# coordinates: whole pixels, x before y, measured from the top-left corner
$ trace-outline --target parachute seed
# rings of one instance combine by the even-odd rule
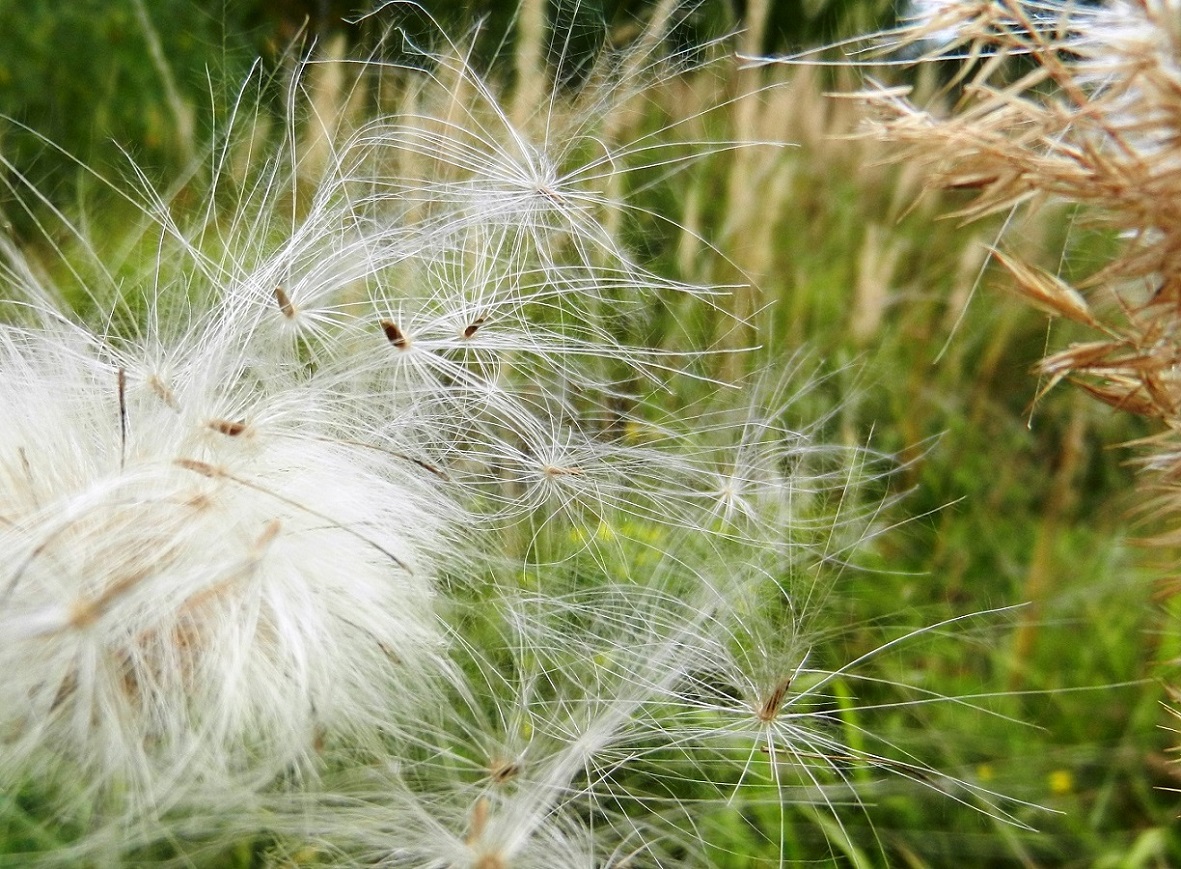
[[[276,518],[268,522],[259,536],[254,543],[253,548],[256,553],[262,554],[278,536],[282,528],[282,523]]]
[[[294,318],[296,310],[289,297],[280,285],[274,289],[274,297],[279,308],[283,315],[289,319]]]
[[[582,468],[575,466],[559,466],[546,464],[542,468],[543,474],[548,478],[554,478],[562,476],[583,476],[585,473]]]
[[[492,783],[498,785],[502,785],[514,779],[521,771],[521,764],[515,761],[498,758],[493,760],[489,766],[489,778]]]
[[[208,478],[216,478],[222,476],[222,472],[214,466],[205,462],[186,458],[179,458],[173,461],[179,467],[192,471]]]
[[[401,658],[390,646],[383,642],[378,641],[377,645],[381,652],[395,665],[400,665],[403,663]]]
[[[84,629],[95,622],[110,609],[115,600],[127,593],[152,574],[151,568],[145,567],[129,573],[111,584],[97,595],[75,601],[70,608],[68,627],[77,630]]]
[[[490,812],[489,800],[485,797],[479,797],[472,807],[469,826],[468,845],[475,845],[481,839],[485,830]]]
[[[410,345],[410,341],[398,326],[398,325],[391,320],[382,320],[380,324],[383,331],[389,343],[399,350],[404,351],[408,349]]]
[[[788,676],[777,684],[757,710],[757,717],[761,722],[769,723],[778,715],[784,699],[792,683],[792,677]]]
[[[147,379],[147,384],[152,391],[166,404],[174,410],[179,410],[179,405],[174,394],[167,386],[159,376],[153,374]]]
[[[244,433],[247,429],[246,423],[242,421],[235,421],[220,419],[208,421],[207,426],[211,429],[227,436],[235,437]]]

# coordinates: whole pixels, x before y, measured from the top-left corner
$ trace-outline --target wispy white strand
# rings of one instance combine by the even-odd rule
[[[295,134],[246,177],[213,179],[230,213],[212,203],[191,223],[146,184],[138,195],[158,244],[150,272],[131,290],[109,269],[88,295],[99,315],[79,324],[11,243],[0,251],[19,314],[0,334],[0,673],[0,784],[42,787],[67,815],[90,803],[111,807],[60,863],[171,839],[274,835],[324,844],[327,863],[488,869],[690,864],[701,852],[693,793],[723,804],[762,760],[786,797],[788,776],[832,806],[849,759],[918,780],[935,773],[887,744],[855,751],[834,734],[838,721],[823,687],[852,668],[813,668],[814,619],[846,567],[880,530],[879,514],[890,461],[865,449],[819,445],[824,418],[796,424],[793,403],[806,393],[796,370],[724,391],[714,406],[657,413],[649,393],[676,398],[686,358],[636,347],[620,325],[627,313],[669,294],[693,294],[710,306],[717,291],[662,278],[639,265],[612,232],[610,217],[632,207],[609,194],[615,173],[680,166],[683,156],[648,137],[617,147],[601,128],[645,78],[607,78],[571,109],[554,100],[530,126],[513,123],[491,86],[454,55],[425,58],[414,109],[341,132],[317,179],[293,157]],[[709,777],[717,758],[730,764],[728,782]],[[229,143],[213,159],[228,175]]]

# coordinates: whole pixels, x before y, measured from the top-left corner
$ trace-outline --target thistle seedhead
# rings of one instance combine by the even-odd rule
[[[206,211],[191,220],[148,189],[144,216],[159,230],[138,283],[95,277],[93,320],[73,314],[46,289],[23,286],[31,323],[0,327],[0,405],[11,413],[0,433],[0,669],[15,675],[0,685],[0,777],[12,788],[48,772],[51,785],[81,779],[77,802],[126,803],[109,813],[143,842],[239,832],[328,842],[341,862],[482,869],[697,864],[704,848],[694,812],[726,804],[764,748],[778,777],[782,757],[820,788],[821,774],[842,785],[844,758],[889,769],[889,757],[842,743],[826,687],[857,666],[808,669],[815,617],[860,549],[873,542],[888,495],[861,496],[885,477],[885,458],[859,448],[818,446],[816,424],[791,422],[802,376],[745,380],[694,407],[682,399],[720,386],[681,369],[710,355],[637,346],[628,314],[678,297],[716,309],[716,291],[668,280],[638,263],[621,240],[621,215],[645,213],[625,198],[628,164],[662,177],[686,161],[650,130],[627,139],[615,115],[660,71],[648,55],[666,34],[639,39],[639,55],[596,64],[581,88],[555,88],[535,118],[518,118],[457,49],[396,67],[373,60],[358,67],[402,96],[364,121],[317,128],[317,159],[299,162],[298,122],[278,142],[249,141],[270,156],[241,179],[214,177]],[[220,185],[232,188],[232,213],[220,214]],[[34,275],[13,250],[10,275]],[[212,164],[231,164],[228,142]]]
[[[3,686],[3,775],[12,783],[40,770],[81,779],[107,797],[111,788],[129,789],[134,802],[150,802],[182,782],[227,783],[241,776],[260,782],[290,766],[312,764],[317,727],[348,731],[375,727],[384,713],[381,697],[421,679],[441,640],[431,612],[433,570],[459,508],[424,483],[425,472],[396,457],[340,442],[309,395],[258,396],[259,424],[206,415],[221,397],[177,379],[178,409],[163,402],[149,385],[130,383],[115,394],[100,381],[117,379],[100,357],[102,345],[70,327],[52,332],[7,330],[0,353],[3,399],[15,415],[0,433],[0,472],[6,481],[0,539],[8,556],[0,581],[5,625],[0,654],[11,675]],[[393,668],[384,649],[393,649],[401,665]],[[201,364],[177,347],[183,364]]]

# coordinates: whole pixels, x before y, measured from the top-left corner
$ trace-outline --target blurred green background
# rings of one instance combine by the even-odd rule
[[[272,102],[281,100],[291,59],[315,50],[336,35],[344,35],[358,54],[374,50],[383,32],[396,23],[414,42],[428,46],[441,31],[460,38],[477,31],[475,58],[486,67],[512,54],[516,3],[511,0],[436,0],[415,4],[394,4],[381,15],[359,20],[364,5],[348,0],[77,0],[73,3],[0,1],[0,114],[9,120],[0,129],[0,149],[8,185],[21,186],[18,175],[54,202],[67,201],[87,187],[88,167],[106,172],[127,171],[127,154],[154,179],[174,177],[212,135],[220,116],[233,101],[234,92],[257,62],[265,68]],[[765,13],[766,51],[793,49],[873,26],[888,18],[889,3],[878,0],[776,0]],[[649,15],[655,0],[551,0],[549,14],[568,58],[589,57],[611,34]],[[745,4],[723,0],[683,4],[674,38],[685,46],[744,27]],[[11,196],[4,198],[10,220],[20,221]]]

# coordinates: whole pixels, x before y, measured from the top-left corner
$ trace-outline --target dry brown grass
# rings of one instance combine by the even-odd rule
[[[967,220],[1056,201],[1079,205],[1085,220],[1120,239],[1117,255],[1073,282],[1001,250],[994,255],[1012,276],[1011,288],[1033,306],[1079,326],[1090,338],[1050,352],[1038,366],[1046,391],[1066,379],[1113,408],[1158,420],[1163,433],[1145,446],[1144,484],[1160,496],[1154,505],[1172,518],[1181,513],[1181,310],[1181,23],[1175,3],[1140,1],[1103,9],[1066,5],[1054,8],[1009,0],[984,3],[955,0],[907,36],[916,42],[948,28],[957,35],[951,47],[965,57],[951,87],[963,87],[958,101],[947,114],[921,108],[903,88],[870,88],[860,95],[872,111],[871,137],[894,146],[896,159],[924,167],[930,187],[973,194],[958,214]],[[1165,534],[1157,542],[1176,544],[1177,534]]]

